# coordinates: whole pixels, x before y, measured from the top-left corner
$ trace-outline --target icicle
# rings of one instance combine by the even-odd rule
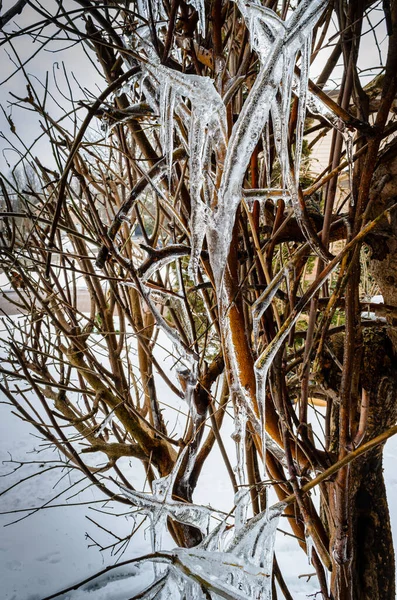
[[[218,144],[219,138],[224,135],[217,128],[213,126],[211,121],[206,131],[205,142],[203,149],[203,155],[202,168],[204,179],[203,191],[205,204],[209,207],[212,199],[215,188],[214,182],[211,177],[211,167],[212,151],[219,146],[225,146],[225,140],[222,140],[221,144]]]
[[[270,189],[271,187],[271,174],[270,169],[271,165],[270,144],[269,122],[266,122],[264,130],[262,137],[263,148],[264,154],[264,163],[266,171],[266,180],[267,188]]]
[[[235,507],[235,531],[239,532],[241,529],[246,524],[247,520],[248,511],[248,507],[250,500],[250,493],[249,489],[240,488],[235,495],[234,499]]]
[[[291,100],[293,74],[296,61],[296,56],[294,53],[291,57],[290,49],[283,46],[283,71],[281,97],[281,117],[280,121],[281,131],[281,138],[278,150],[282,176],[282,185],[285,191],[288,187],[288,182],[290,170],[289,149],[289,119]]]
[[[314,544],[312,539],[310,535],[305,528],[305,539],[307,551],[308,563],[310,566],[312,563],[312,553],[314,548]]]
[[[255,204],[256,199],[254,198],[246,198],[245,201],[248,209],[251,214],[253,213],[253,211]]]
[[[110,131],[109,124],[109,119],[106,113],[105,113],[102,118],[101,121],[101,126],[100,124],[101,129],[104,133],[105,142],[107,145],[109,138]]]
[[[160,106],[161,128],[161,141],[163,152],[167,157],[169,182],[171,186],[172,161],[173,151],[173,141],[174,119],[175,96],[175,92],[169,81],[166,80],[164,86],[160,88]]]
[[[235,417],[234,421],[235,427],[232,437],[236,445],[236,451],[237,463],[234,470],[236,474],[239,485],[244,485],[245,481],[245,450],[246,430],[246,426],[248,418],[246,404],[240,395],[238,389],[233,392],[234,398],[233,406],[234,404]]]
[[[189,178],[190,192],[192,205],[191,206],[191,258],[189,266],[189,273],[193,280],[197,283],[196,276],[202,246],[207,226],[209,212],[209,208],[201,201],[201,191],[204,181],[203,167],[204,157],[203,155],[208,134],[203,127],[203,120],[205,124],[205,111],[196,111],[192,114],[189,135],[190,145]]]
[[[194,391],[196,387],[198,379],[197,372],[197,366],[194,364],[192,368],[181,367],[177,369],[179,376],[184,380],[185,388],[185,394],[184,398],[187,405],[189,409],[190,414],[192,418],[194,426],[198,425],[197,424],[198,416],[195,405],[194,400]]]
[[[349,178],[350,192],[350,205],[354,207],[354,200],[353,177],[353,167],[354,163],[353,156],[353,136],[349,130],[345,129],[343,137],[345,142],[346,151],[346,155],[348,163]]]
[[[163,148],[172,141],[172,132],[174,123],[173,112],[187,106],[182,99],[187,98],[191,101],[191,109],[189,133],[189,166],[191,202],[191,239],[192,253],[189,268],[190,273],[195,281],[198,263],[209,216],[209,208],[201,201],[201,193],[205,179],[204,174],[204,164],[209,164],[212,148],[226,146],[226,110],[223,101],[214,86],[214,82],[210,78],[181,73],[168,68],[160,64],[152,52],[150,56],[152,62],[147,64],[146,68],[159,83],[162,91],[160,95],[160,113],[162,121],[162,129],[165,133],[163,139]],[[211,147],[207,146],[211,141]]]
[[[266,404],[266,386],[267,372],[265,373],[255,367],[254,367],[256,386],[256,394],[258,406],[261,430],[262,456],[262,461],[264,470],[266,475],[266,443],[267,439],[266,432],[266,412],[265,408]]]
[[[310,32],[304,41],[302,50],[301,71],[298,110],[298,115],[296,129],[295,159],[294,163],[295,173],[295,183],[297,187],[299,184],[299,180],[302,150],[304,129],[306,114],[307,94],[309,75],[310,61],[312,42],[312,32]]]
[[[226,530],[227,524],[226,518],[208,534],[198,546],[200,549],[205,550],[212,552],[217,551],[221,551],[223,548],[224,538]]]

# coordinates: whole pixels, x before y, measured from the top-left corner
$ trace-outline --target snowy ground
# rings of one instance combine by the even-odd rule
[[[9,404],[0,404],[0,560],[0,600],[38,600],[87,577],[108,565],[151,552],[148,523],[144,521],[123,555],[112,556],[110,551],[101,552],[94,546],[90,536],[105,546],[114,542],[106,532],[99,530],[89,518],[123,538],[140,522],[127,515],[115,516],[124,509],[101,499],[97,491],[82,481],[79,473],[56,469],[46,470],[59,458],[51,448],[45,447],[32,428],[13,414]],[[63,600],[129,600],[151,581],[152,567],[139,568],[132,566],[119,568],[73,593],[62,596]],[[300,577],[314,572],[305,555],[291,537],[279,531],[276,543],[276,555],[294,600],[302,600],[319,590],[315,578]],[[194,500],[200,504],[209,504],[220,510],[229,511],[232,503],[232,489],[217,447],[205,465]],[[385,470],[393,530],[397,533],[397,477],[395,469],[397,454],[397,439],[391,439],[385,449]],[[131,464],[126,460],[122,466],[137,489],[142,489],[145,474],[135,461]],[[39,477],[32,477],[5,494],[1,493],[22,478],[44,471]],[[7,477],[2,477],[18,466],[19,462],[9,462],[12,456],[13,461],[32,461]],[[166,359],[166,350],[160,351],[159,359],[163,365],[171,365],[173,359]],[[17,512],[29,508],[40,507],[47,503],[52,507],[34,512]],[[225,440],[232,457],[235,445],[226,435]],[[280,529],[289,530],[284,518],[280,519]],[[166,547],[172,548],[172,539],[165,539]],[[232,432],[231,421],[224,426]],[[159,392],[164,397],[166,387]]]

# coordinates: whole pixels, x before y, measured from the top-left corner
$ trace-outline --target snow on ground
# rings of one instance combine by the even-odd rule
[[[86,531],[95,539],[110,543],[110,537],[97,529],[85,516],[89,516],[122,537],[131,531],[134,524],[131,518],[110,516],[99,513],[94,509],[106,510],[111,513],[124,512],[122,508],[111,503],[97,502],[101,497],[95,489],[87,488],[87,482],[76,483],[82,478],[78,472],[69,474],[54,468],[40,476],[29,479],[0,498],[1,513],[41,506],[74,483],[75,487],[50,504],[70,504],[66,506],[39,511],[14,525],[7,525],[27,513],[0,514],[0,562],[1,600],[37,600],[82,579],[115,562],[109,553],[100,553],[97,548],[87,548],[91,541],[85,538]],[[10,473],[14,466],[8,462],[11,455],[14,460],[39,461],[39,464],[27,465],[9,477],[3,477],[0,481],[0,491],[21,478],[49,467],[45,461],[57,460],[57,455],[50,449],[43,450],[37,455],[41,442],[30,428],[17,417],[12,414],[9,405],[0,405],[0,474]],[[137,581],[125,578],[127,574],[138,573],[138,568],[131,566],[113,572],[112,577],[121,577],[102,589],[97,581],[95,594],[88,590],[74,595],[74,599],[95,597],[95,600],[123,600],[130,597],[148,581],[147,568]],[[144,539],[146,523],[121,560],[144,554],[148,551],[148,540]],[[132,482],[141,485],[142,475],[137,469],[136,475],[129,469]]]
[[[92,519],[122,538],[130,533],[135,524],[131,515],[115,516],[126,509],[102,499],[97,490],[87,485],[78,472],[53,469],[43,472],[54,464],[47,461],[58,461],[58,454],[44,445],[31,427],[13,414],[9,404],[0,404],[0,562],[1,600],[37,600],[79,581],[114,563],[143,555],[151,551],[148,522],[144,521],[122,556],[112,556],[110,551],[99,552],[87,534],[105,546],[113,541],[107,533],[98,529],[87,517]],[[153,574],[152,567],[148,565],[139,568],[134,565],[119,568],[72,593],[59,597],[65,600],[128,600],[150,583]],[[315,576],[308,581],[307,575],[314,572],[305,555],[291,536],[279,531],[276,543],[276,555],[294,600],[302,600],[319,590]],[[211,457],[205,464],[194,498],[196,502],[228,512],[233,504],[233,492],[218,447],[215,446]],[[393,531],[397,533],[397,479],[395,468],[397,453],[397,438],[387,443],[384,455],[385,471]],[[145,475],[138,463],[125,460],[122,467],[135,487],[142,490]],[[226,449],[230,457],[234,457],[234,443],[230,437],[233,429],[231,417],[226,415],[224,427]],[[159,362],[168,373],[175,359],[168,355],[167,349],[158,348],[157,355]],[[62,506],[37,511],[26,519],[27,512],[11,512],[44,505],[47,501],[52,506],[62,503]],[[31,478],[3,495],[3,491],[20,479],[40,471],[42,476]],[[18,464],[9,462],[11,457],[15,461],[33,461],[5,478]],[[159,397],[167,400],[168,389],[159,377]],[[279,529],[290,532],[286,519],[280,519]],[[171,538],[167,535],[164,540],[166,549],[174,547]],[[176,431],[183,426],[184,417],[175,422]],[[179,400],[178,410],[185,412],[187,407]],[[166,418],[172,418],[172,412],[165,412]],[[60,491],[69,489],[65,494]]]

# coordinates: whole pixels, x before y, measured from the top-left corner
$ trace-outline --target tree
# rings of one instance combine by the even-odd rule
[[[24,209],[14,210],[8,177],[2,176],[1,263],[15,289],[15,303],[25,319],[11,325],[2,391],[26,419],[106,496],[150,514],[157,532],[166,525],[180,549],[167,554],[155,535],[152,559],[172,564],[143,597],[246,598],[275,596],[275,580],[286,598],[291,598],[271,546],[279,511],[284,511],[298,542],[313,562],[323,599],[394,599],[394,556],[382,468],[382,445],[396,430],[396,243],[397,146],[393,108],[397,90],[397,3],[365,1],[238,2],[99,2],[72,0],[46,6],[32,1],[22,28],[11,27],[9,20],[28,7],[22,1],[2,17],[3,45],[12,47],[18,72],[26,76],[27,97],[13,97],[13,104],[38,114],[52,153],[37,158],[27,144],[17,164],[29,164],[40,181],[40,189],[12,187]],[[102,76],[100,94],[94,98],[81,86],[76,93],[69,71],[63,70],[67,90],[57,113],[49,77],[39,86],[28,73],[16,47],[24,35],[45,46],[52,40],[78,45]],[[215,445],[219,446],[235,496],[230,515],[208,538],[205,527],[211,510],[193,503],[201,472]],[[387,61],[366,65],[367,85],[359,68],[364,32],[372,12],[381,18],[372,34],[387,26]],[[118,463],[123,456],[142,462],[153,495],[135,491]],[[318,176],[310,175],[310,150],[305,139],[311,133],[311,152],[327,131],[332,137],[328,167]],[[227,410],[233,412],[236,459],[229,456],[224,428]],[[362,294],[370,277],[385,301],[373,307]],[[179,435],[167,403],[180,411],[184,401],[190,409]],[[339,60],[343,64],[337,100],[326,89]],[[316,82],[309,79],[309,63],[321,52],[326,58]],[[230,530],[232,566],[220,549],[222,527]],[[176,361],[171,374],[158,355],[163,343]],[[21,380],[33,388],[38,405],[32,405],[16,385]],[[281,502],[267,512],[269,483]],[[31,221],[28,237],[15,235],[22,219]],[[338,192],[338,181],[348,170],[349,192]],[[321,508],[315,508],[310,489],[320,489]],[[369,306],[380,319],[367,319],[362,311]],[[19,125],[8,115],[12,133],[19,136]],[[315,419],[322,419],[322,433],[316,434]],[[83,281],[87,291],[81,297],[78,281]],[[325,406],[318,418],[317,399]],[[336,41],[328,52],[327,38]],[[255,517],[247,519],[247,504]]]

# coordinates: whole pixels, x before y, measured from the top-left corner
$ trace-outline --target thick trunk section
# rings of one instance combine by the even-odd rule
[[[334,563],[331,588],[333,600],[395,600],[395,562],[389,512],[387,502],[382,463],[383,447],[379,447],[351,463],[349,474],[349,499],[351,520],[348,533],[348,548],[351,559],[341,566]],[[377,329],[369,328],[364,330],[363,341],[363,352],[360,373],[360,386],[368,396],[369,408],[365,435],[362,442],[369,441],[395,424],[397,417],[397,363],[392,342],[388,334],[388,326]],[[335,444],[338,438],[339,409],[335,404],[333,418],[333,439]],[[328,373],[328,381],[334,389],[338,389],[337,373]],[[343,341],[341,337],[333,347],[341,360]],[[332,481],[328,487],[331,504],[337,481]],[[327,522],[331,539],[334,537],[336,522]],[[360,408],[358,404],[356,432],[358,427]],[[340,581],[346,581],[346,586],[341,590]]]
[[[352,571],[352,588],[354,600],[395,600],[395,580],[394,576],[395,562],[390,524],[389,512],[386,499],[386,492],[382,470],[382,449],[377,449],[366,457],[364,463],[354,470],[352,474],[353,483],[359,484],[352,500],[354,517],[353,530],[354,547]]]
[[[353,531],[352,594],[354,600],[395,600],[395,561],[389,511],[387,502],[382,463],[383,447],[379,447],[365,455],[351,466],[352,511],[353,519],[352,527]],[[378,331],[367,330],[364,340],[364,350],[362,366],[362,385],[369,393],[369,413],[365,440],[372,439],[395,424],[397,416],[397,373],[393,346],[387,332],[388,327]]]

